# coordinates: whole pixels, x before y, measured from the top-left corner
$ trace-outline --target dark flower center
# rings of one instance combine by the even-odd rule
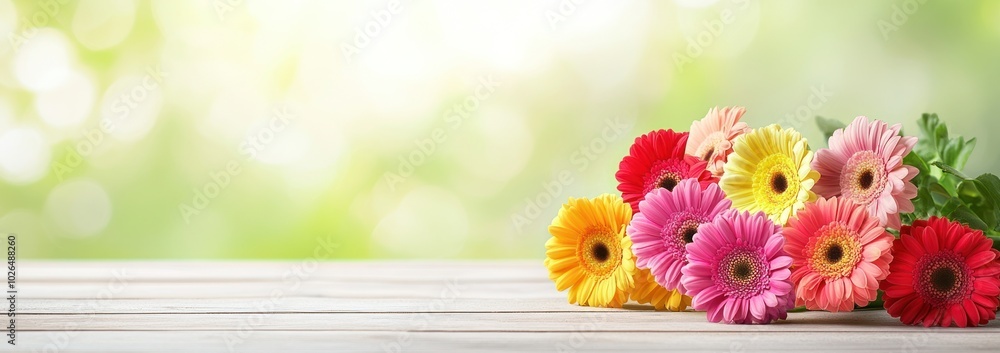
[[[697,233],[697,229],[695,228],[688,228],[683,231],[683,239],[685,243],[689,243],[693,242],[693,238],[696,233]]]
[[[663,178],[660,183],[659,186],[668,190],[668,191],[672,191],[674,187],[678,184],[678,181],[668,176]]]
[[[602,243],[597,243],[592,246],[591,252],[595,259],[599,262],[604,262],[608,260],[610,256],[610,251],[606,245]]]
[[[958,277],[952,268],[942,267],[935,270],[931,273],[930,280],[931,284],[934,288],[936,290],[940,292],[945,293],[952,291],[958,282]]]
[[[752,273],[752,268],[751,264],[747,261],[739,261],[733,265],[732,273],[735,278],[741,281],[749,280]]]
[[[859,177],[858,181],[860,186],[863,190],[867,190],[873,185],[874,181],[874,173],[870,170],[864,170]]]
[[[703,158],[704,161],[710,161],[711,158],[715,151],[714,147],[707,151]]]
[[[772,188],[775,192],[779,194],[783,193],[787,190],[788,186],[788,181],[784,174],[778,173],[773,176],[771,183]]]
[[[843,249],[839,244],[834,244],[828,248],[825,255],[826,259],[829,263],[837,263],[842,259],[844,254]]]

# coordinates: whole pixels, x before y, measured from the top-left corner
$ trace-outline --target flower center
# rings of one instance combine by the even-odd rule
[[[916,292],[929,304],[933,306],[945,306],[961,302],[970,295],[973,289],[973,284],[971,280],[971,271],[960,256],[948,250],[944,250],[937,253],[925,255],[919,259],[914,269],[914,280]]]
[[[660,235],[664,242],[664,246],[668,254],[676,259],[684,260],[686,253],[686,244],[691,243],[700,225],[709,221],[708,217],[699,214],[690,209],[674,213],[665,223]]]
[[[849,277],[862,258],[861,250],[860,235],[845,224],[838,221],[822,226],[807,243],[804,249],[805,256],[808,260],[808,266],[815,272],[826,278],[831,279]]]
[[[672,191],[674,188],[678,183],[677,177],[676,176],[671,174],[666,174],[663,178],[659,184],[659,187],[664,188],[670,191]]]
[[[758,165],[753,177],[753,192],[756,203],[766,214],[771,215],[781,214],[781,212],[794,204],[799,192],[799,183],[797,183],[797,169],[792,159],[784,154],[773,154],[763,159]]]
[[[705,161],[710,161],[713,155],[714,155],[715,149],[716,148],[712,147],[705,153],[702,159]]]
[[[591,250],[593,257],[599,262],[603,262],[607,261],[610,256],[610,252],[608,248],[605,244],[601,243],[595,243]]]
[[[771,185],[774,192],[780,194],[785,192],[788,187],[788,183],[787,179],[784,174],[776,173],[772,179]]]
[[[577,256],[579,261],[586,272],[595,277],[604,278],[611,275],[612,271],[620,265],[622,256],[621,242],[621,236],[610,229],[595,229],[590,230],[583,235],[577,249]]]
[[[726,137],[723,133],[717,131],[708,135],[695,151],[694,156],[698,157],[705,161],[710,161],[715,155],[717,151],[724,151],[730,146]]]
[[[844,171],[841,176],[841,189],[845,197],[850,199],[856,203],[863,205],[868,205],[879,197],[886,186],[888,182],[888,175],[885,169],[885,163],[873,151],[860,151],[851,156],[844,168]]]
[[[693,238],[696,233],[697,233],[697,229],[692,227],[691,227],[684,230],[683,235],[683,239],[685,243],[689,243],[693,242]]]
[[[652,166],[644,181],[644,188],[643,192],[646,193],[656,188],[664,188],[671,191],[681,180],[685,179],[691,167],[682,160],[671,158],[671,159],[659,161]]]
[[[728,295],[743,298],[748,298],[758,295],[767,288],[769,267],[768,263],[764,259],[760,249],[744,247],[731,248],[718,263],[713,279],[719,288]]]

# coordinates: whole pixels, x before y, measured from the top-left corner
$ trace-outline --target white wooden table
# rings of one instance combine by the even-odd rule
[[[669,313],[634,304],[624,309],[596,309],[568,305],[564,293],[556,292],[540,260],[527,261],[451,262],[156,262],[55,262],[23,261],[19,264],[17,333],[17,348],[5,344],[1,351],[38,352],[283,352],[304,351],[431,352],[454,351],[540,351],[561,352],[638,350],[740,352],[802,351],[807,349],[912,352],[1000,351],[1000,323],[973,329],[928,329],[904,326],[881,310],[836,314],[812,312],[791,314],[788,321],[766,326],[743,326],[708,323],[701,312]]]

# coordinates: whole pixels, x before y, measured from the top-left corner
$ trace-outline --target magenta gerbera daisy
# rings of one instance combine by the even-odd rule
[[[681,269],[686,262],[686,245],[691,243],[700,225],[712,221],[717,215],[730,208],[731,204],[717,184],[709,184],[705,190],[696,179],[684,179],[673,190],[661,189],[653,189],[639,205],[640,212],[634,217],[627,229],[627,233],[633,242],[633,250],[639,268],[650,269],[657,283],[668,289],[678,289],[683,295],[685,291],[680,283]]]
[[[834,198],[828,200],[820,198],[817,202],[808,204],[792,218],[783,231],[786,241],[785,249],[794,260],[791,278],[796,287],[797,305],[803,305],[809,310],[852,311],[855,305],[864,306],[877,297],[878,282],[888,275],[893,236],[885,231],[877,219],[870,215],[859,205],[847,200]]]
[[[619,182],[618,189],[622,194],[624,200],[630,204],[634,212],[640,212],[638,205],[651,190],[658,188],[664,188],[671,191],[681,180],[692,178],[698,179],[702,184],[717,183],[718,179],[713,177],[710,172],[706,170],[707,162],[686,155],[685,150],[689,133],[662,129],[648,133],[637,138],[631,147],[629,155],[625,156],[620,163],[616,178]]]
[[[819,172],[821,177],[812,190],[826,198],[839,196],[864,206],[870,214],[878,218],[882,225],[898,230],[901,226],[900,213],[914,212],[914,206],[911,201],[917,194],[917,188],[911,181],[918,173],[918,169],[903,164],[903,159],[912,149],[917,142],[917,137],[900,136],[901,124],[891,126],[879,120],[869,121],[865,116],[858,116],[847,128],[836,130],[829,140],[829,149],[819,149],[812,167]]]
[[[712,221],[700,226],[693,242],[687,246],[688,264],[682,268],[682,282],[689,295],[693,297],[693,308],[707,312],[708,321],[743,324],[763,324],[787,317],[787,311],[794,307],[794,297],[790,280],[792,258],[783,250],[784,242],[780,227],[774,223],[763,212],[753,213],[730,210],[721,214]]]
[[[963,224],[943,218],[932,217],[928,220],[918,220],[900,230],[900,238],[895,240],[893,246],[894,259],[890,265],[890,274],[882,283],[884,306],[890,315],[899,318],[904,324],[930,326],[954,326],[962,327],[984,325],[995,318],[1000,301],[1000,264],[996,261],[1000,253],[991,247],[993,242],[980,231],[971,229]]]

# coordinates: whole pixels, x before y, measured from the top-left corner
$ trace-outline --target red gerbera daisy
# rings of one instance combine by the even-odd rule
[[[682,180],[690,178],[698,179],[703,189],[709,184],[718,182],[707,169],[707,162],[694,157],[685,155],[688,133],[662,129],[645,134],[636,138],[634,143],[631,147],[629,155],[625,156],[621,162],[615,178],[619,181],[618,190],[622,192],[623,199],[631,205],[634,213],[639,213],[638,206],[648,192],[656,188],[664,188],[671,190]]]
[[[918,220],[911,226],[902,226],[900,238],[895,240],[893,246],[894,259],[890,265],[890,275],[882,282],[881,287],[884,291],[884,306],[891,316],[900,318],[907,325],[946,326],[954,325],[960,327],[983,325],[994,319],[1000,302],[1000,265],[995,259],[1000,256],[1000,252],[992,248],[992,241],[981,232],[945,218],[933,217],[926,221]]]

